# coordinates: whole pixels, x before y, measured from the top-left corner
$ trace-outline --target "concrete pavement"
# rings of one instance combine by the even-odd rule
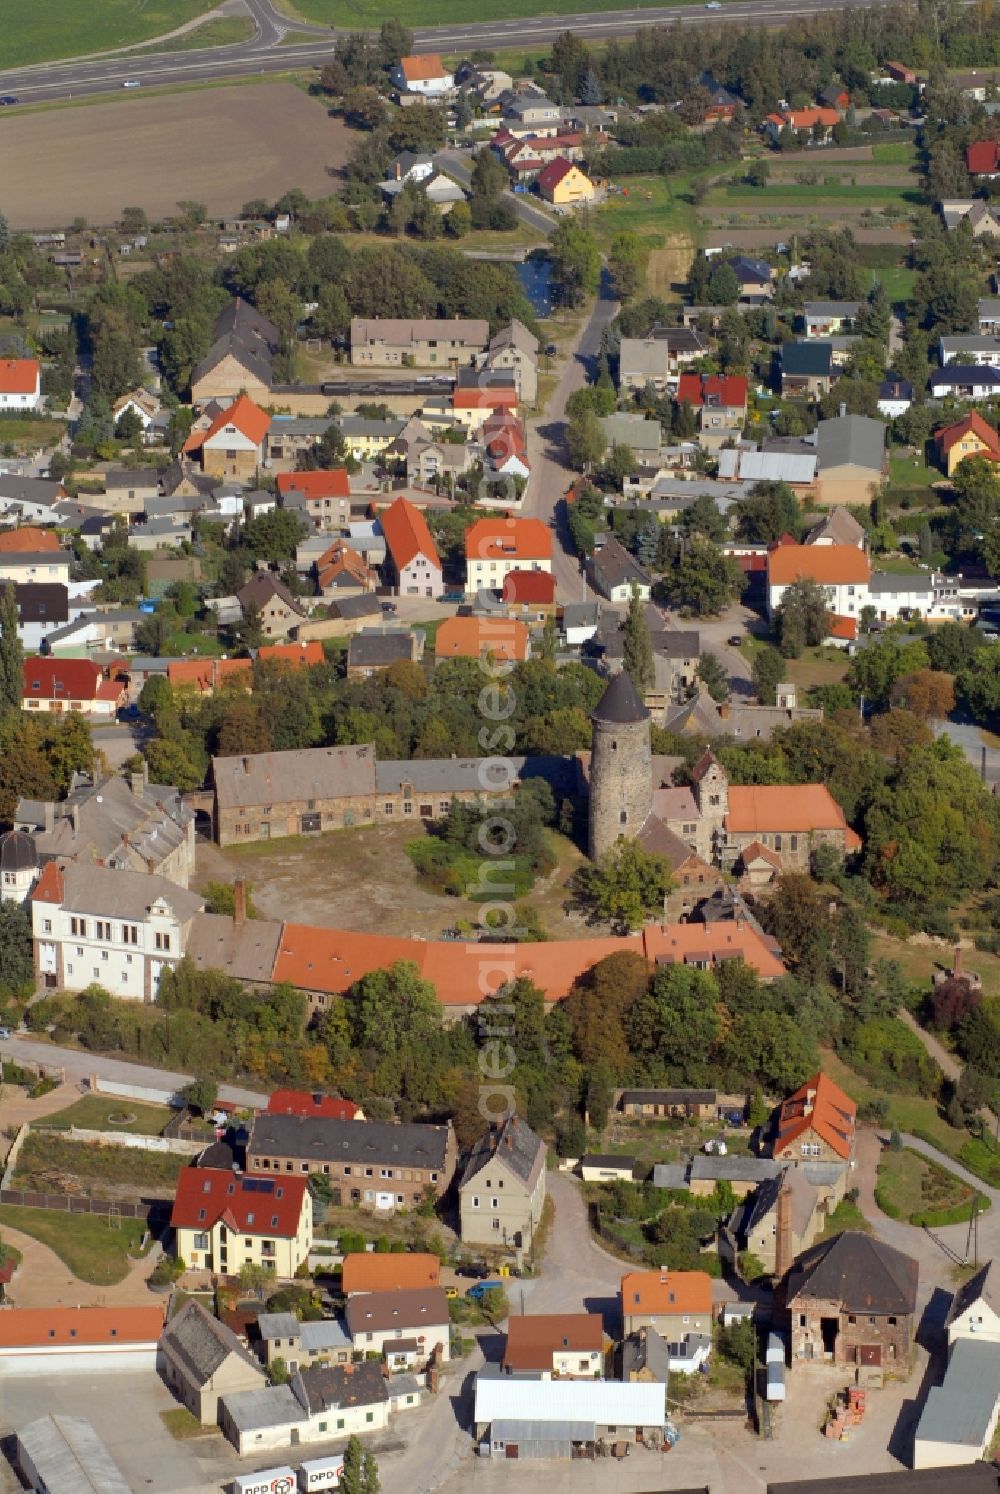
[[[70,1048],[56,1046],[42,1039],[22,1034],[0,1041],[0,1053],[6,1060],[23,1060],[64,1068],[67,1082],[78,1084],[94,1075],[119,1082],[154,1088],[179,1090],[192,1081],[193,1075],[93,1054]],[[221,1083],[218,1097],[242,1106],[264,1106],[268,1099],[263,1092]]]

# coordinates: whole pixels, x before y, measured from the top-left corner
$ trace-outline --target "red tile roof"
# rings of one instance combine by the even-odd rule
[[[603,1321],[600,1313],[580,1313],[568,1314],[513,1314],[508,1318],[507,1339],[502,1363],[507,1371],[552,1371],[554,1354],[564,1352],[581,1354],[602,1353],[604,1341]]]
[[[697,409],[708,401],[724,407],[746,407],[748,394],[748,382],[745,376],[704,375],[696,372],[687,372],[680,375],[677,394],[678,403],[687,403]]]
[[[563,157],[558,157],[547,164],[539,176],[537,183],[541,192],[552,192],[574,169],[574,163]]]
[[[267,1114],[283,1114],[299,1116],[316,1116],[341,1120],[355,1119],[360,1113],[360,1107],[354,1102],[336,1097],[289,1089],[278,1089],[270,1095],[266,1109]]]
[[[515,559],[535,560],[552,559],[552,531],[538,518],[486,518],[476,521],[466,532],[466,560]]]
[[[403,57],[400,62],[400,67],[405,80],[409,83],[420,81],[427,81],[447,76],[439,54],[423,54]]]
[[[553,603],[555,596],[555,579],[550,573],[538,571],[511,571],[506,576],[503,584],[502,597],[505,602],[522,604],[529,603],[547,605]]]
[[[47,657],[31,656],[23,660],[23,698],[54,701],[79,701],[92,703],[98,700],[115,700],[124,693],[124,685],[119,681],[105,680],[103,670],[92,661],[83,659],[56,659]]]
[[[37,391],[40,372],[40,365],[37,359],[1,359],[0,364],[0,394],[13,395],[32,395]]]
[[[712,1283],[708,1273],[700,1271],[669,1271],[664,1268],[660,1270],[630,1272],[622,1275],[620,1289],[623,1316],[676,1316],[696,1314],[712,1314]]]
[[[399,496],[380,516],[382,531],[397,571],[401,571],[419,554],[424,555],[436,568],[440,568],[440,558],[423,514],[406,498]]]
[[[466,409],[471,410],[485,409],[500,410],[508,410],[516,408],[518,403],[517,391],[513,386],[487,385],[485,386],[463,386],[455,388],[452,395],[452,408],[456,410]]]
[[[855,545],[780,545],[768,553],[769,584],[774,585],[790,585],[799,579],[807,578],[826,585],[849,584],[866,584],[870,578],[870,566],[867,554]]]
[[[200,658],[174,661],[169,664],[167,671],[168,682],[173,688],[193,686],[202,694],[210,694],[228,679],[245,677],[246,684],[249,689],[252,660],[248,658],[231,660]]]
[[[271,417],[245,395],[240,395],[231,405],[221,412],[207,429],[192,432],[185,443],[183,450],[187,453],[198,451],[224,431],[227,426],[232,425],[257,447],[262,443],[271,425]]]
[[[325,656],[322,644],[318,639],[312,641],[260,646],[256,657],[262,662],[274,662],[286,664],[294,668],[313,666],[324,662]]]
[[[233,1173],[229,1170],[188,1166],[179,1174],[171,1219],[172,1228],[211,1230],[220,1219],[232,1230],[246,1236],[295,1237],[299,1230],[307,1182],[306,1178],[287,1176],[265,1178]]]
[[[527,658],[529,639],[528,629],[522,622],[501,617],[455,616],[447,618],[440,624],[435,639],[434,650],[436,659],[461,658],[479,659],[490,655],[497,661],[522,661]]]
[[[55,552],[61,550],[61,544],[58,536],[54,530],[28,526],[23,526],[0,533],[0,553],[32,553],[37,554]]]
[[[428,1253],[414,1252],[372,1253],[349,1253],[344,1257],[341,1286],[345,1297],[353,1294],[434,1288],[440,1285],[440,1263],[437,1256]]]
[[[50,861],[45,865],[37,882],[30,895],[32,901],[61,904],[64,897],[64,881],[61,868],[56,861]]]
[[[861,847],[860,839],[847,824],[843,811],[824,784],[731,786],[729,790],[729,809],[726,819],[726,829],[732,833],[808,833],[819,830],[843,830],[845,835],[845,845],[850,851]]]
[[[818,122],[830,128],[840,122],[840,115],[835,109],[815,107],[796,111],[788,111],[784,114],[773,114],[768,116],[769,120],[777,121],[782,125],[787,124],[794,130],[810,129]]]
[[[966,147],[966,163],[969,173],[973,175],[997,172],[1000,168],[1000,144],[995,140],[973,142]]]
[[[165,1309],[162,1305],[142,1306],[109,1306],[9,1308],[0,1313],[0,1349],[104,1345],[109,1344],[144,1344],[157,1342],[162,1333]]]
[[[334,469],[286,473],[279,474],[276,479],[278,491],[283,497],[293,492],[304,495],[307,500],[330,498],[349,498],[350,494],[349,476],[346,469]]]
[[[812,1130],[845,1161],[850,1157],[855,1130],[857,1106],[826,1074],[819,1072],[811,1078],[783,1102],[779,1109],[773,1150],[776,1158]]]
[[[857,618],[832,614],[828,636],[847,641],[855,641],[858,636],[858,623]]]
[[[985,445],[988,451],[982,455],[992,454],[1000,456],[1000,436],[995,428],[978,412],[972,411],[960,420],[942,428],[935,432],[934,440],[942,454],[947,454],[955,444],[969,434],[975,434]]]

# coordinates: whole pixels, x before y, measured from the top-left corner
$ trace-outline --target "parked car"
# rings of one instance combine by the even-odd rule
[[[738,648],[741,646],[743,639],[743,635],[739,634],[733,634],[728,639],[728,645],[734,648]]]
[[[478,1280],[486,1279],[490,1275],[489,1268],[482,1264],[472,1263],[464,1263],[456,1267],[456,1274],[463,1277],[469,1277]]]
[[[495,1290],[503,1291],[504,1283],[497,1278],[478,1282],[467,1291],[466,1295],[470,1300],[481,1302],[488,1291]]]
[[[9,95],[0,96],[0,107],[13,106],[18,104],[19,100],[17,96]]]
[[[12,1032],[10,1028],[5,1026],[0,1026],[0,1041],[10,1039],[12,1035]]]
[[[457,1299],[459,1296],[459,1292],[457,1288],[453,1286],[449,1286],[444,1289],[445,1293],[446,1299],[451,1300]]]

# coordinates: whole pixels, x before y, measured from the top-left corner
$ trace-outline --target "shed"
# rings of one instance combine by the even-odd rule
[[[510,1420],[502,1419],[493,1423],[490,1441],[486,1444],[488,1456],[510,1459],[539,1459],[572,1458],[574,1447],[586,1446],[596,1441],[596,1428],[594,1422]]]
[[[130,1494],[130,1487],[114,1460],[89,1423],[83,1419],[55,1414],[42,1416],[17,1432],[17,1450],[19,1465],[32,1488],[60,1494],[92,1494],[98,1490],[103,1494]]]

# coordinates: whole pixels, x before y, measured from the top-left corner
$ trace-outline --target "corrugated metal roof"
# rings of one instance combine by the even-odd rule
[[[129,1494],[129,1485],[107,1449],[89,1422],[79,1418],[57,1415],[45,1415],[21,1429],[17,1435],[18,1442],[47,1486],[61,1494]]]
[[[662,1424],[665,1416],[665,1387],[661,1384],[625,1383],[614,1381],[547,1381],[489,1377],[480,1373],[476,1379],[475,1420],[478,1424],[503,1420],[550,1425],[562,1422],[593,1422],[605,1425],[653,1426]]]
[[[808,456],[779,452],[732,452],[739,457],[739,476],[742,481],[784,481],[792,483],[809,483],[815,476],[817,460],[816,456]],[[720,462],[720,476],[722,471]]]

